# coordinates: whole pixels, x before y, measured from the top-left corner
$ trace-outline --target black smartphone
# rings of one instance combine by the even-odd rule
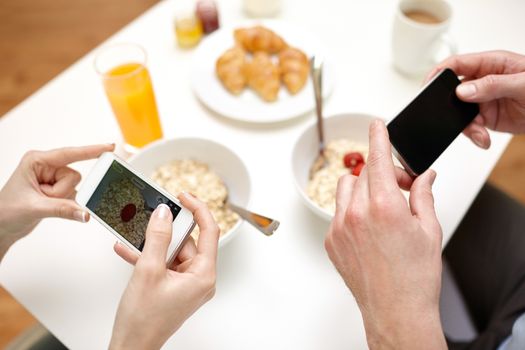
[[[461,83],[457,75],[450,69],[445,69],[424,87],[414,100],[397,115],[387,126],[391,143],[393,147],[393,152],[405,168],[412,176],[416,176],[428,169],[454,140],[479,113],[479,106],[475,103],[462,102],[457,96],[455,92],[456,87]]]

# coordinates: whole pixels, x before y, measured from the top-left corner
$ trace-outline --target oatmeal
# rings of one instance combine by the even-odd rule
[[[218,225],[220,229],[221,235],[229,231],[239,221],[239,216],[224,205],[224,203],[228,195],[227,189],[221,178],[214,172],[205,163],[189,159],[177,160],[159,167],[151,177],[154,181],[175,196],[183,191],[194,195],[202,201],[206,203]],[[197,238],[199,234],[199,228],[196,226],[192,234],[193,238]]]
[[[354,142],[347,139],[336,139],[327,144],[325,150],[325,155],[327,163],[325,167],[314,173],[307,186],[307,195],[317,204],[331,213],[335,213],[335,201],[338,179],[343,175],[353,173],[345,164],[345,156],[351,153],[360,153],[365,160],[368,155],[368,146],[363,144]]]

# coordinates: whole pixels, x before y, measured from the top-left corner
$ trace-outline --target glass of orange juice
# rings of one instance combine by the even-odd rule
[[[124,138],[126,150],[131,153],[153,141],[160,139],[163,135],[153,89],[151,79],[146,64],[147,59],[145,50],[137,44],[117,44],[104,49],[95,57],[95,68],[102,78],[105,91]]]

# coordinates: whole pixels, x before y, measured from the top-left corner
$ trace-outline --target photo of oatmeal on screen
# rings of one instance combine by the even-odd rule
[[[138,177],[118,163],[114,161],[90,199],[86,206],[93,211],[96,215],[128,241],[141,252],[145,239],[145,234],[151,214],[158,204],[163,203],[167,204],[171,208],[174,219],[181,208],[155,189],[150,186]]]

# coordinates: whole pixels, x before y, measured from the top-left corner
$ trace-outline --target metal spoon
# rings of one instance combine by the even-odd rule
[[[324,143],[323,117],[322,114],[322,102],[323,98],[322,91],[322,82],[323,62],[321,58],[315,55],[310,59],[312,77],[315,96],[316,108],[317,123],[317,127],[319,143],[319,155],[314,162],[310,170],[310,178],[312,178],[315,173],[326,166],[327,162],[324,153],[325,144]]]
[[[271,236],[276,231],[280,224],[280,222],[276,220],[254,213],[238,206],[230,202],[227,196],[225,200],[225,205],[260,231],[267,236]]]

